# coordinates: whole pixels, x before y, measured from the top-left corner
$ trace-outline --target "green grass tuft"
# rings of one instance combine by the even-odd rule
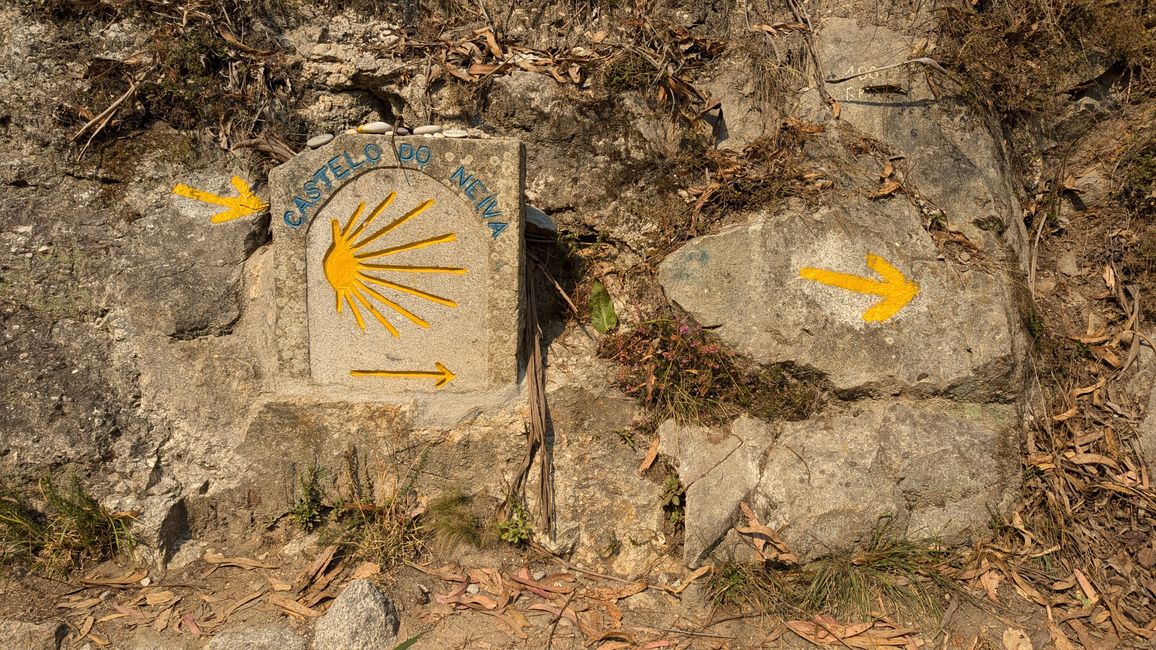
[[[0,564],[30,562],[51,574],[66,574],[90,561],[100,561],[132,553],[134,542],[131,532],[132,515],[125,513],[110,513],[81,487],[74,476],[62,490],[49,479],[41,480],[38,490],[42,508],[35,508],[25,495],[0,489]]]

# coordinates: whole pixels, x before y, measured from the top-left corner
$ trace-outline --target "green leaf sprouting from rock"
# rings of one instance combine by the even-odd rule
[[[618,321],[610,296],[601,282],[594,281],[589,300],[591,311],[591,324],[598,333],[604,334],[617,327]]]

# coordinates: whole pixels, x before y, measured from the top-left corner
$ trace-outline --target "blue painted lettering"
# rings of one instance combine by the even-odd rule
[[[339,166],[340,156],[335,156],[328,161],[327,166],[329,170],[333,175],[336,180],[344,180],[349,175],[350,171]]]
[[[293,200],[303,220],[306,216],[307,210],[314,205],[314,203],[300,197],[295,196]]]
[[[475,189],[480,187],[480,193],[484,193],[487,191],[485,185],[479,179],[474,179],[465,189],[465,193],[472,201],[476,201],[477,199],[474,194]]]
[[[414,155],[414,147],[408,143],[403,143],[398,146],[397,152],[399,160],[405,162],[413,159]]]
[[[492,232],[492,238],[496,239],[501,232],[507,228],[507,224],[503,222],[487,222],[486,225],[491,228]]]
[[[497,217],[503,214],[501,210],[498,207],[498,203],[495,198],[491,203],[484,208],[482,215],[482,219],[489,219]]]
[[[318,189],[315,181],[311,180],[304,183],[303,188],[309,199],[315,201],[322,197],[322,192]]]
[[[327,176],[327,169],[323,166],[312,175],[312,179],[316,182],[320,181],[324,183],[326,191],[332,190],[332,185]]]
[[[457,181],[460,188],[465,188],[468,183],[474,180],[474,176],[470,175],[467,177],[463,166],[459,166],[456,171],[451,174],[450,181]]]
[[[286,211],[283,217],[284,222],[289,226],[293,228],[298,228],[303,224],[305,220],[303,216],[297,219],[295,211],[289,210],[291,211]]]
[[[349,152],[344,152],[343,156],[346,163],[351,170],[355,170],[359,167],[363,166],[367,163],[363,160],[355,162],[351,157]]]
[[[381,159],[383,152],[380,146],[371,143],[366,145],[364,149],[364,157],[373,164],[377,164]]]
[[[418,148],[415,154],[415,159],[419,166],[423,166],[427,164],[432,157],[432,153],[428,147],[423,145]]]

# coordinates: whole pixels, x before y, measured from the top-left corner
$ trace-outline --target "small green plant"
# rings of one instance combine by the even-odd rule
[[[0,563],[15,561],[32,561],[50,573],[66,573],[81,566],[87,561],[99,561],[131,553],[134,543],[131,531],[133,516],[129,513],[111,513],[81,487],[79,482],[74,476],[62,490],[47,478],[39,482],[38,489],[43,508],[38,510],[22,496],[10,491],[0,491]]]
[[[671,523],[676,526],[681,524],[685,516],[685,489],[682,485],[677,475],[671,474],[666,477],[663,484],[662,507],[667,514]]]
[[[300,495],[289,515],[290,519],[307,532],[311,532],[321,525],[323,518],[323,491],[320,484],[322,468],[315,463],[307,470],[298,476],[298,484]]]
[[[1044,321],[1034,316],[1027,321],[1027,327],[1029,332],[1032,337],[1037,339],[1044,333]]]
[[[707,582],[707,593],[711,601],[717,604],[747,608],[763,612],[786,613],[789,609],[788,603],[790,598],[789,586],[784,577],[777,573],[752,564],[744,564],[732,561],[728,561],[720,564],[712,573]]]
[[[635,449],[637,444],[636,433],[633,429],[626,427],[623,428],[615,429],[614,432],[621,441],[632,449]]]
[[[533,535],[530,513],[524,503],[517,499],[512,499],[512,512],[509,518],[504,521],[498,523],[499,538],[503,541],[515,545],[520,545],[529,541]]]

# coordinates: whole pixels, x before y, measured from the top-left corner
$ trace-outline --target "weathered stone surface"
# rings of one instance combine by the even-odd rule
[[[1015,429],[1018,423],[1013,407],[962,405],[936,400],[910,402],[903,400],[888,402],[855,402],[805,422],[785,423],[775,444],[766,452],[761,479],[753,494],[755,510],[777,529],[786,526],[783,536],[792,549],[804,557],[815,557],[831,551],[850,548],[867,537],[883,515],[895,516],[897,531],[913,538],[938,537],[949,539],[985,531],[992,511],[1005,511],[1018,490],[1018,445]]]
[[[578,386],[564,386],[547,394],[554,436],[552,445],[556,519],[554,539],[549,542],[557,550],[567,552],[573,561],[624,576],[643,574],[663,550],[660,486],[637,474],[637,456],[617,434],[627,431],[638,409],[636,402],[612,391],[602,393]],[[537,472],[533,471],[529,494],[537,494]]]
[[[7,618],[0,618],[0,645],[7,648],[18,648],[22,650],[57,650],[69,632],[68,626],[62,622],[33,623]]]
[[[307,646],[305,638],[285,627],[248,627],[222,631],[213,637],[207,645],[207,650],[305,650]]]
[[[945,394],[973,401],[1013,399],[1020,389],[1024,337],[1003,270],[997,266],[986,269],[959,269],[937,259],[937,253],[914,210],[899,200],[882,205],[852,199],[842,204],[810,210],[795,206],[775,215],[759,215],[749,224],[693,240],[665,259],[660,266],[660,280],[669,297],[736,348],[763,363],[790,362],[824,371],[838,389],[846,391],[909,391],[926,394]],[[868,254],[880,255],[920,287],[918,295],[892,318],[880,323],[864,322],[865,311],[882,300],[878,296],[862,294],[801,278],[799,270],[808,267],[879,279],[864,263]]]
[[[694,564],[703,560],[732,527],[740,504],[759,481],[761,456],[773,439],[773,430],[754,418],[742,417],[733,422],[728,429],[697,426],[680,426],[672,420],[663,423],[659,430],[661,453],[678,459],[677,471],[686,491],[684,546],[683,557],[686,562]]]
[[[318,620],[315,627],[314,646],[315,650],[379,650],[390,647],[395,639],[399,624],[398,614],[391,600],[368,580],[357,580],[348,584],[325,615]]]
[[[279,234],[275,240],[278,344],[285,376],[325,385],[338,384],[379,394],[434,390],[443,386],[450,391],[485,389],[517,382],[522,299],[522,157],[520,145],[513,141],[425,140],[345,135],[314,151],[305,152],[271,173],[271,201]],[[361,375],[361,370],[394,373],[386,375]]]
[[[936,74],[918,63],[871,72],[912,58],[911,52],[924,33],[905,34],[858,19],[827,16],[819,24],[814,42],[829,79],[860,73],[868,73],[845,82],[827,84],[827,92],[840,103],[840,120],[883,142],[905,158],[899,166],[909,171],[909,179],[918,190],[946,215],[948,226],[961,232],[987,253],[1001,256],[1008,246],[1021,255],[1025,248],[1025,237],[1015,192],[1008,182],[1003,157],[986,124],[966,107],[965,102],[936,96],[927,83],[927,74]],[[810,115],[817,120],[830,119],[830,111],[823,107]],[[896,87],[902,92],[877,92],[886,87]],[[812,90],[806,98],[814,101],[818,93]]]
[[[962,405],[940,400],[867,401],[844,404],[811,420],[774,426],[750,417],[741,417],[725,428],[687,427],[668,422],[661,427],[662,451],[677,458],[680,477],[687,488],[684,560],[695,564],[709,555],[737,521],[740,502],[746,500],[765,523],[781,530],[791,550],[807,560],[863,542],[883,516],[895,517],[895,532],[914,538],[934,537],[955,538],[984,530],[992,510],[1000,511],[1010,503],[1018,486],[1013,407]],[[723,554],[735,554],[729,544]]]

